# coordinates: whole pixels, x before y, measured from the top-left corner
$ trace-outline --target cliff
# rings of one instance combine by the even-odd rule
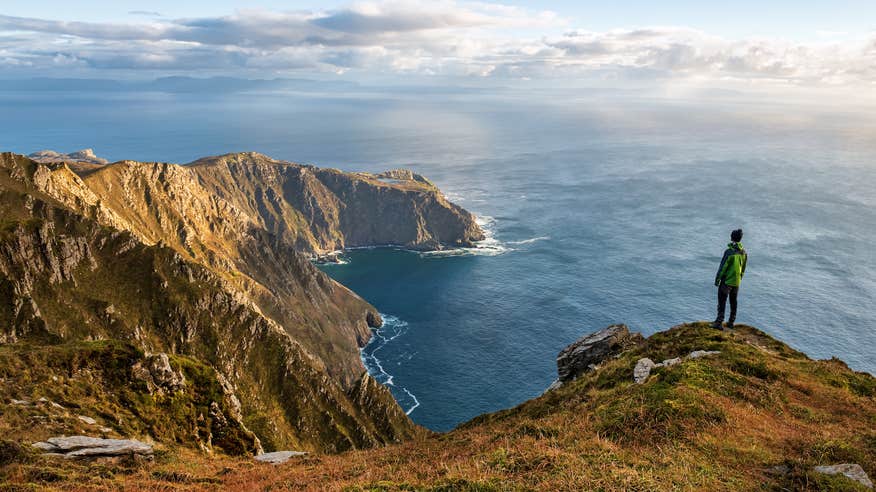
[[[65,163],[44,164],[35,171],[34,185],[68,207],[104,225],[130,232],[146,245],[165,244],[189,260],[210,268],[235,290],[249,297],[263,314],[277,322],[312,353],[323,360],[328,371],[349,389],[364,369],[357,352],[370,336],[366,320],[379,321],[379,316],[357,296],[309,266],[308,255],[347,247],[391,244],[418,249],[433,249],[451,245],[468,245],[484,237],[471,214],[446,200],[428,180],[412,173],[389,184],[374,175],[320,169],[275,160],[254,152],[202,159],[186,166],[164,163],[116,162],[77,176]]]
[[[375,224],[373,239],[413,247],[438,247],[442,243],[466,244],[480,234],[469,213],[445,201],[435,187],[414,180],[388,185],[369,175],[348,174],[275,161],[257,154],[239,154],[202,161],[190,166],[122,161],[77,174],[65,163],[39,163],[19,155],[0,153],[0,298],[3,396],[32,403],[42,397],[65,408],[87,409],[109,435],[138,436],[235,453],[287,448],[333,452],[397,441],[420,434],[385,389],[366,374],[358,353],[380,320],[375,308],[316,269],[308,259],[312,252],[349,245],[348,216],[370,220],[365,205],[381,208],[417,223],[419,236],[392,235],[392,224]],[[147,382],[125,389],[118,384],[157,355],[161,353],[173,370],[219,390],[203,393],[191,388],[162,393]],[[81,430],[83,421],[49,414],[30,404],[2,414],[8,417],[23,412],[28,418],[0,418],[0,423],[20,436]],[[358,201],[349,203],[313,178],[327,172]],[[107,353],[125,353],[120,367],[93,367],[83,354],[105,357]],[[67,362],[25,370],[32,360],[47,361],[60,352]],[[101,390],[83,388],[78,377],[82,374]],[[430,224],[431,216],[450,217],[447,223]],[[112,347],[88,345],[97,341],[113,341]],[[72,397],[86,391],[90,397],[84,400]],[[40,425],[49,418],[56,426]]]
[[[251,217],[255,218],[261,226],[303,250],[325,252],[344,248],[377,245],[394,245],[414,249],[430,250],[445,247],[471,246],[485,237],[471,214],[447,200],[433,184],[421,176],[406,170],[396,170],[376,175],[365,173],[350,173],[278,161],[257,153],[243,153],[201,159],[189,165],[201,183],[213,193],[224,198]]]
[[[740,325],[733,331],[715,331],[704,322],[680,325],[645,338],[630,334],[622,324],[581,339],[562,353],[557,368],[567,375],[558,387],[516,407],[476,418],[448,433],[382,448],[298,459],[270,469],[238,460],[185,457],[189,464],[171,463],[125,475],[126,484],[145,488],[169,485],[162,477],[177,477],[195,461],[199,471],[182,475],[189,487],[198,488],[199,480],[216,480],[220,487],[236,490],[261,490],[274,487],[322,490],[655,490],[804,490],[867,491],[867,472],[872,477],[876,471],[876,377],[852,371],[839,360],[813,360],[753,327]],[[88,472],[85,465],[64,469],[72,478]],[[649,366],[649,372],[637,382],[641,366]],[[110,488],[115,481],[109,479],[102,484]],[[586,344],[591,355],[581,353]]]

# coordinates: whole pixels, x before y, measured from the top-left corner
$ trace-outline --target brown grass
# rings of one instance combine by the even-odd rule
[[[154,464],[108,468],[104,478],[94,471],[97,465],[54,463],[35,457],[36,462],[10,465],[3,470],[7,484],[32,484],[65,490],[89,489],[212,490],[602,490],[607,491],[668,490],[858,490],[846,479],[813,474],[812,465],[857,462],[872,476],[876,474],[876,385],[873,376],[853,372],[837,361],[813,361],[748,326],[731,333],[714,333],[700,324],[682,325],[652,337],[647,344],[558,390],[505,411],[482,416],[452,432],[384,448],[333,455],[311,456],[277,466],[256,464],[252,460],[205,456],[192,450],[176,449],[160,455]],[[655,358],[681,356],[695,348],[714,348],[722,354],[656,370],[643,386],[631,382],[631,367],[639,357],[657,354]],[[36,470],[54,470],[64,478],[56,481],[40,479]],[[783,474],[772,471],[776,465],[785,465]]]

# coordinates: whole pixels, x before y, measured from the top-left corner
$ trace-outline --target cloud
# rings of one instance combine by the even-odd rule
[[[130,12],[155,19],[132,23],[71,22],[0,15],[0,68],[49,72],[72,67],[97,71],[107,70],[183,72],[195,69],[234,74],[244,71],[273,72],[354,72],[364,74],[415,74],[431,76],[526,79],[665,81],[738,81],[746,83],[809,85],[872,84],[876,75],[876,35],[863,40],[824,40],[811,44],[772,39],[727,39],[685,27],[659,26],[605,31],[567,30],[568,22],[554,13],[532,11],[512,6],[448,0],[389,0],[356,3],[336,10],[287,11],[243,10],[226,16],[167,20],[153,12]]]
[[[139,16],[154,17],[163,17],[163,15],[156,11],[134,10],[128,11],[129,15]]]

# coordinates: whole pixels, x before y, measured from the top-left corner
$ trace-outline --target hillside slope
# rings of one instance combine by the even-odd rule
[[[371,337],[367,324],[379,324],[379,315],[356,295],[317,271],[308,261],[310,254],[346,247],[392,244],[419,249],[433,249],[451,245],[468,245],[484,236],[470,213],[445,200],[439,190],[422,177],[395,175],[392,184],[365,173],[346,173],[279,161],[257,153],[242,153],[202,159],[186,166],[166,163],[116,162],[77,176],[66,163],[46,164],[36,168],[34,186],[76,211],[104,225],[130,232],[146,245],[162,244],[175,250],[186,259],[209,268],[234,289],[254,302],[262,314],[277,322],[323,362],[328,371],[347,388],[353,387],[364,369],[357,350]]]
[[[66,408],[88,408],[110,435],[130,435],[234,452],[250,452],[258,448],[257,436],[265,449],[289,448],[330,452],[397,441],[420,434],[385,389],[367,376],[357,350],[370,336],[368,326],[381,322],[374,308],[314,268],[305,256],[264,229],[233,215],[227,203],[191,189],[191,174],[180,166],[115,164],[94,173],[107,187],[92,187],[63,164],[42,164],[14,154],[0,154],[0,301],[3,406],[0,426],[19,436],[72,431],[83,428],[76,418],[64,418],[28,405],[23,414],[11,399],[34,402],[43,397]],[[138,364],[150,363],[155,354],[169,354],[170,369],[220,390],[203,395],[192,388],[158,394],[149,385],[129,387],[126,406],[117,405],[124,382]],[[126,354],[120,367],[109,371],[89,365],[85,352],[100,358],[112,353]],[[233,428],[240,436],[226,446],[218,436]],[[228,420],[232,425],[221,432],[210,423]],[[115,341],[123,345],[91,346],[92,341]],[[101,195],[105,190],[121,188],[127,191]],[[45,362],[55,356],[66,362],[56,364]],[[118,173],[114,182],[106,172]]]
[[[138,487],[170,486],[165,477],[176,477],[175,487],[204,489],[203,480],[233,490],[602,490],[620,491],[645,490],[870,490],[844,477],[814,472],[813,466],[855,462],[873,477],[876,467],[876,377],[852,371],[839,360],[814,361],[753,327],[741,326],[730,332],[714,331],[705,323],[691,323],[660,332],[561,387],[511,409],[479,417],[449,433],[377,449],[306,458],[273,467],[232,460],[206,460],[183,454],[148,469],[128,470],[124,483]],[[642,385],[633,381],[634,368],[642,357],[657,361],[686,356],[697,349],[718,353],[654,369]],[[71,478],[89,473],[86,465],[65,469]],[[113,488],[115,478],[89,482],[96,488]]]

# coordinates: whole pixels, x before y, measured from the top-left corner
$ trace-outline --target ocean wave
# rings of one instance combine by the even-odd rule
[[[408,415],[420,406],[420,400],[407,388],[395,385],[394,376],[384,369],[383,362],[376,354],[388,344],[408,331],[408,323],[394,316],[380,313],[384,323],[380,327],[372,329],[372,338],[366,346],[361,349],[361,358],[369,374],[380,383],[389,387],[396,400],[402,408],[408,407],[404,412]]]
[[[419,401],[415,395],[405,388],[401,389],[413,400],[414,404],[405,411],[406,415],[410,415],[416,408],[420,406],[420,402]]]
[[[550,240],[550,236],[541,236],[528,239],[517,241],[510,241],[506,244],[515,245],[521,245],[534,243],[540,241]]]
[[[514,250],[495,238],[495,226],[496,222],[495,218],[485,215],[478,215],[475,222],[480,226],[484,233],[486,239],[476,242],[474,247],[453,248],[435,251],[421,252],[420,256],[426,258],[459,257],[464,256],[498,256]]]

